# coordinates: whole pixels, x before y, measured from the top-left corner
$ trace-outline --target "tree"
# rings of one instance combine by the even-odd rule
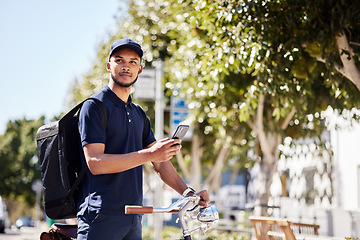
[[[321,112],[329,106],[340,111],[359,106],[360,97],[358,93],[357,70],[359,66],[359,3],[355,1],[298,1],[294,0],[266,1],[205,1],[145,0],[141,2],[132,1],[125,19],[119,19],[119,30],[110,40],[121,37],[130,37],[141,43],[145,50],[146,65],[158,58],[165,60],[165,85],[168,93],[181,96],[187,100],[196,120],[194,124],[197,138],[193,141],[192,170],[199,169],[200,160],[204,170],[209,166],[217,166],[212,174],[202,173],[209,178],[208,184],[218,182],[219,172],[226,160],[246,153],[250,146],[257,155],[257,160],[262,168],[258,177],[261,183],[258,189],[258,202],[265,205],[270,197],[269,190],[280,152],[279,147],[285,137],[295,138],[309,136],[320,138],[320,134],[324,127]],[[185,164],[178,164],[184,167],[183,172],[193,176],[197,184],[200,174],[190,174]],[[103,58],[107,55],[105,44],[99,49]],[[245,163],[247,159],[237,157],[236,159]]]
[[[289,1],[183,1],[177,8],[187,7],[188,12],[185,21],[192,24],[193,31],[186,32],[179,50],[174,54],[173,65],[177,68],[174,72],[189,73],[181,75],[180,82],[186,81],[188,88],[192,88],[193,101],[198,101],[198,95],[209,101],[203,101],[198,112],[203,112],[212,105],[212,109],[226,109],[236,114],[238,123],[246,123],[256,136],[259,148],[257,152],[261,169],[258,179],[261,183],[258,187],[258,203],[266,205],[270,195],[270,187],[280,152],[278,147],[286,136],[293,137],[311,135],[319,136],[323,126],[320,112],[330,106],[341,111],[359,106],[358,82],[357,71],[359,64],[358,58],[359,48],[358,42],[359,14],[350,10],[359,7],[357,1]],[[227,92],[227,88],[236,88],[235,97]],[[221,96],[225,101],[216,101]],[[351,42],[345,42],[346,38],[351,39]],[[349,47],[346,43],[351,43],[353,48]],[[180,64],[185,60],[188,64]]]
[[[32,189],[32,185],[35,180],[39,180],[41,179],[39,166],[37,160],[37,148],[35,139],[36,137],[36,133],[39,127],[44,124],[44,117],[41,117],[37,120],[33,120],[21,119],[8,122],[7,127],[4,134],[0,136],[0,190],[2,197],[6,197],[10,199],[17,199],[24,202],[30,206],[34,204],[36,200],[35,192]]]
[[[156,1],[144,1],[140,4],[135,1],[130,1],[128,14],[118,20],[118,30],[110,37],[109,42],[100,44],[98,52],[98,57],[93,67],[87,75],[83,76],[80,84],[77,80],[72,92],[72,105],[84,98],[89,96],[103,86],[108,80],[108,74],[105,68],[109,46],[116,39],[127,37],[132,38],[141,44],[144,50],[144,61],[145,67],[152,66],[156,59],[161,59],[165,61],[165,67],[164,86],[167,85],[166,92],[166,96],[181,94],[184,99],[189,98],[176,90],[181,86],[181,84],[173,85],[171,83],[173,76],[171,60],[172,54],[176,53],[178,45],[183,39],[183,33],[190,24],[185,22],[180,15],[186,13],[186,8],[175,14],[171,6],[170,2]],[[245,125],[240,128],[237,126],[235,131],[227,132],[222,125],[227,121],[214,121],[209,124],[208,121],[212,119],[207,117],[207,111],[202,116],[200,121],[194,121],[194,136],[189,147],[185,142],[182,154],[177,154],[177,164],[184,176],[194,188],[200,188],[202,178],[206,178],[205,183],[209,186],[210,190],[219,188],[221,176],[221,172],[228,159],[238,159],[232,164],[238,168],[242,168],[248,162],[248,158],[244,157],[248,147],[239,148],[238,146],[246,145],[247,141],[243,142],[244,136],[248,134],[249,130]],[[226,137],[234,134],[237,138]],[[218,131],[210,130],[209,125]],[[147,114],[153,114],[150,110]],[[226,128],[231,129],[230,124]]]

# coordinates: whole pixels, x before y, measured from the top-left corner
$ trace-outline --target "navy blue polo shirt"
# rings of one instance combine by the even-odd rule
[[[93,143],[105,143],[105,153],[112,154],[124,154],[137,151],[142,149],[155,141],[154,133],[151,129],[150,122],[142,108],[132,102],[131,95],[127,103],[123,102],[107,85],[99,92],[92,96],[102,101],[106,109],[108,121],[105,130],[104,128],[101,113],[99,108],[93,100],[86,101],[82,107],[79,116],[79,129],[82,145]],[[109,214],[124,215],[124,206],[128,204],[142,205],[143,199],[143,191],[142,187],[143,179],[143,175],[142,165],[123,172],[111,174],[93,175],[88,171],[86,177],[82,182],[79,192],[78,204],[79,210],[78,214],[82,215],[87,208]],[[85,164],[85,158],[82,163]]]

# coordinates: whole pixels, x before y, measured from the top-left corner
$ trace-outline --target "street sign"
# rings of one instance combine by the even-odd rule
[[[172,108],[181,108],[188,109],[188,107],[186,103],[183,98],[182,98],[179,96],[173,96],[171,99],[171,104]]]
[[[171,103],[170,114],[171,112],[170,119],[170,125],[171,133],[174,133],[178,125],[184,123],[184,121],[188,118],[189,114],[189,110],[187,105],[183,98],[179,96],[173,96],[171,99]],[[186,135],[184,139],[187,140],[191,139],[192,135],[192,129],[190,128]]]
[[[180,124],[185,120],[189,113],[187,109],[175,109],[177,110],[173,110],[171,114],[171,129],[174,130],[176,129],[179,124]]]

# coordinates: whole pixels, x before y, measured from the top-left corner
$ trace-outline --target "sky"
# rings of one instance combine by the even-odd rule
[[[90,69],[92,63],[95,59],[97,46],[102,41],[106,40],[110,33],[114,31],[116,22],[115,16],[119,15],[119,8],[124,7],[120,0],[64,0],[60,1],[42,0],[0,0],[0,128],[0,134],[4,133],[8,121],[18,119],[38,119],[42,114],[49,118],[66,111],[66,98],[70,87],[75,78],[80,76]]]

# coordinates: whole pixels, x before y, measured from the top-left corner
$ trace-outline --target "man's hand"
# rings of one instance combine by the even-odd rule
[[[149,148],[147,149],[149,152],[151,157],[151,161],[154,162],[163,162],[168,161],[181,149],[181,145],[179,143],[182,141],[178,139],[173,139],[165,138],[157,142]]]
[[[200,197],[200,201],[199,201],[198,205],[205,207],[207,207],[210,202],[210,198],[208,193],[207,190],[202,190],[197,192],[194,194]]]

